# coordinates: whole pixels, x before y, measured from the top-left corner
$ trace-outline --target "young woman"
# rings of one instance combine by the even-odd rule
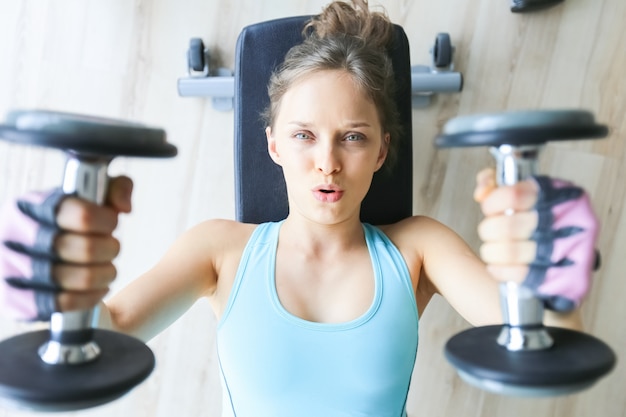
[[[58,229],[51,247],[61,261],[52,266],[50,279],[61,289],[52,300],[55,310],[90,309],[99,303],[101,326],[149,340],[170,325],[201,297],[208,297],[218,319],[217,340],[225,398],[224,413],[229,416],[403,416],[417,345],[418,318],[434,294],[441,294],[462,316],[475,325],[499,323],[501,319],[497,287],[499,279],[523,282],[537,254],[533,233],[538,229],[537,200],[543,195],[537,181],[527,181],[512,187],[496,188],[491,170],[480,173],[475,194],[486,217],[478,228],[484,243],[480,260],[455,232],[432,219],[418,215],[393,224],[376,227],[359,222],[359,210],[375,172],[393,157],[397,128],[392,69],[384,47],[390,41],[392,25],[384,14],[370,12],[365,1],[332,3],[306,27],[304,43],[293,48],[271,79],[269,90],[271,104],[267,112],[267,148],[272,160],[283,168],[289,198],[289,215],[282,222],[257,225],[219,219],[203,222],[180,237],[157,265],[105,302],[101,302],[116,274],[112,263],[120,247],[113,235],[119,213],[130,212],[132,181],[124,176],[111,180],[107,206],[101,207],[67,196],[54,207]],[[556,326],[579,327],[576,311],[565,313],[548,312],[547,321]],[[38,222],[9,208],[3,218],[36,229]],[[588,248],[583,259],[592,258],[595,230],[592,223],[580,236]],[[539,284],[535,289],[541,297],[574,297],[565,289],[551,292]],[[7,267],[17,255],[5,248],[1,264]],[[591,269],[581,257],[582,279],[585,283]],[[573,202],[588,210],[584,195]],[[22,305],[23,317],[37,308]],[[583,289],[571,302],[576,305],[584,293]],[[18,291],[11,289],[12,301],[15,305]],[[558,273],[550,273],[550,280],[559,282]],[[549,231],[553,224],[546,224],[539,231]],[[584,220],[580,216],[571,220],[575,225]]]

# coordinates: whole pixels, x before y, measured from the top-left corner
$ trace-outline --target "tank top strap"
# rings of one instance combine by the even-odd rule
[[[231,292],[228,299],[226,307],[217,326],[218,330],[226,320],[232,308],[241,287],[245,274],[246,267],[250,264],[250,257],[258,254],[257,248],[260,246],[276,247],[279,232],[283,221],[273,222],[261,223],[255,228],[248,241],[243,251],[239,264]]]
[[[366,241],[371,248],[375,248],[374,251],[378,256],[383,256],[387,257],[388,261],[397,268],[399,273],[396,275],[404,286],[414,298],[413,286],[409,269],[404,258],[398,248],[384,232],[379,228],[367,223],[363,223]]]

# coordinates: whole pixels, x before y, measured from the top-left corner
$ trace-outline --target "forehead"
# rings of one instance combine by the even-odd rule
[[[278,123],[291,120],[310,121],[321,119],[327,120],[332,119],[366,120],[371,124],[379,124],[379,116],[375,104],[371,99],[358,85],[347,71],[340,70],[325,70],[311,73],[300,77],[289,87],[283,96],[276,117]]]

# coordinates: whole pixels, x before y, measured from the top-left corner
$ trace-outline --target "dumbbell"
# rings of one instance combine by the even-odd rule
[[[24,333],[0,342],[0,402],[7,407],[37,411],[70,411],[101,405],[121,397],[149,376],[155,365],[154,354],[144,343],[130,336],[92,327],[95,310],[56,312],[51,316],[49,329]],[[167,142],[165,133],[162,129],[111,119],[40,110],[17,110],[8,113],[4,124],[0,126],[0,138],[13,143],[59,149],[67,154],[62,189],[65,194],[76,196],[98,204],[104,204],[108,178],[107,171],[109,163],[117,156],[164,158],[176,156],[177,150],[175,146]]]
[[[500,284],[500,300],[505,324],[472,328],[455,335],[445,344],[445,355],[463,380],[484,390],[505,395],[538,397],[571,394],[590,387],[615,366],[616,358],[611,348],[602,341],[588,334],[572,330],[545,326],[543,322],[544,304],[530,289],[512,282]],[[537,162],[541,147],[549,141],[575,140],[605,137],[608,133],[608,127],[596,123],[592,113],[582,110],[555,110],[514,111],[457,117],[446,123],[441,134],[435,138],[435,145],[440,148],[488,146],[496,161],[496,180],[499,185],[512,185],[537,174]]]

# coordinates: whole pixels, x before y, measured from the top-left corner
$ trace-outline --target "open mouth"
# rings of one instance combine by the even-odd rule
[[[332,203],[339,201],[343,195],[343,190],[331,184],[332,185],[326,185],[318,187],[314,189],[314,194],[316,198],[320,201],[327,203],[329,202]]]

